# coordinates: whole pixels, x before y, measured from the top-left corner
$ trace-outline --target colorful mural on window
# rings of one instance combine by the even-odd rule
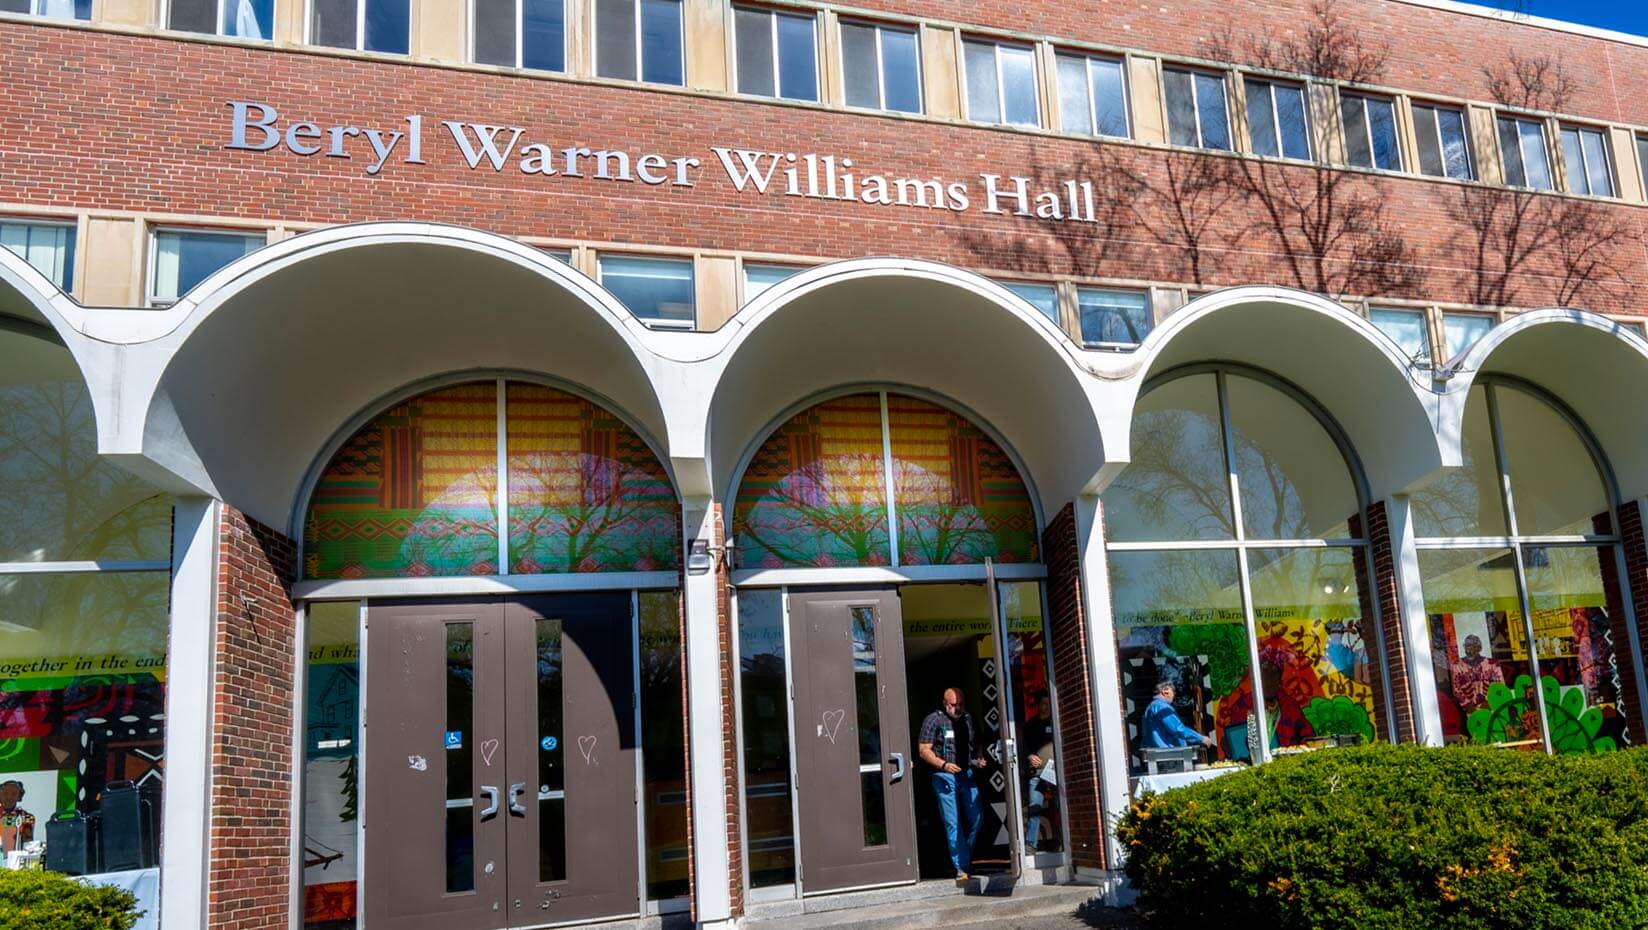
[[[678,570],[680,564],[681,513],[667,472],[639,435],[611,413],[585,399],[549,387],[511,382],[507,387],[506,434],[511,572],[518,574],[577,572]]]
[[[438,389],[393,406],[358,430],[333,457],[314,490],[304,528],[304,576],[331,579],[499,574],[498,453],[500,423],[497,381],[485,381]],[[676,570],[680,564],[680,511],[667,472],[641,437],[606,409],[555,388],[512,382],[506,386],[503,407],[509,499],[508,570],[517,574]]]
[[[746,469],[734,502],[733,527],[742,568],[883,566],[894,564],[894,540],[889,528],[889,500],[898,513],[898,565],[979,564],[987,557],[1002,562],[1025,562],[1037,559],[1034,509],[1022,479],[1002,448],[969,421],[935,404],[898,394],[886,394],[887,419],[883,420],[881,393],[864,393],[838,398],[814,406],[785,422],[760,446]],[[893,483],[890,496],[886,481],[891,471]]]

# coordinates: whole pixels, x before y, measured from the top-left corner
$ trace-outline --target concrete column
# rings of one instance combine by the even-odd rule
[[[1107,559],[1103,536],[1100,498],[1095,495],[1082,495],[1075,502],[1081,582],[1089,647],[1090,685],[1093,698],[1101,802],[1106,824],[1127,808],[1129,802],[1128,763],[1120,685],[1121,672],[1114,628]],[[1125,851],[1106,828],[1105,860],[1111,869],[1119,868]]]
[[[1395,495],[1386,501],[1396,576],[1401,627],[1406,648],[1407,675],[1413,701],[1414,724],[1417,742],[1422,745],[1440,746],[1444,743],[1432,656],[1410,500],[1406,495]]]
[[[689,741],[693,875],[697,926],[715,927],[731,925],[730,871],[727,784],[724,762],[722,671],[723,656],[719,633],[717,573],[713,570],[698,574],[686,573],[683,593]],[[712,547],[719,546],[718,522],[712,501],[706,495],[683,500],[684,533],[688,552],[694,540],[706,540]]]
[[[159,925],[171,930],[198,930],[206,925],[209,849],[211,746],[214,649],[218,504],[207,498],[187,498],[176,501],[166,697],[166,719]]]

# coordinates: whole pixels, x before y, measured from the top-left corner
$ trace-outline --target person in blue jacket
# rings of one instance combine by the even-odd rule
[[[1184,723],[1174,707],[1175,688],[1172,681],[1164,678],[1157,683],[1155,696],[1144,712],[1141,728],[1142,747],[1147,748],[1178,748],[1200,744],[1209,747],[1216,745],[1212,737],[1201,734]]]

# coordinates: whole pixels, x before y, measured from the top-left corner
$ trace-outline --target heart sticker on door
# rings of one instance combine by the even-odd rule
[[[822,713],[823,728],[822,732],[830,741],[834,745],[837,734],[844,720],[845,713],[844,709],[827,710]]]
[[[489,739],[482,742],[480,746],[483,764],[489,767],[491,766],[493,757],[499,747],[499,739]]]
[[[597,737],[587,735],[578,737],[578,745],[586,765],[599,764],[594,762],[592,757],[597,741]]]

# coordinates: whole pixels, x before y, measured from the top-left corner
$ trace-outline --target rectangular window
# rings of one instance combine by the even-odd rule
[[[1370,307],[1369,317],[1374,326],[1392,339],[1412,362],[1420,364],[1429,364],[1431,360],[1430,340],[1426,314],[1421,310]]]
[[[597,76],[676,86],[684,85],[684,28],[682,0],[596,0],[596,72]]]
[[[272,39],[274,0],[171,0],[168,16],[168,27],[175,30],[261,40]]]
[[[354,927],[356,891],[360,867],[358,842],[359,818],[358,800],[360,699],[359,602],[315,602],[306,610],[302,829],[307,848],[312,851],[303,868],[303,926],[315,930],[342,930]]]
[[[90,20],[91,16],[92,0],[0,0],[0,12],[26,14],[63,19]]]
[[[1003,287],[1020,297],[1047,316],[1055,325],[1059,325],[1059,308],[1056,285],[1048,284],[1021,282],[1000,282]]]
[[[544,249],[543,251],[551,257],[560,262],[570,266],[572,263],[572,252],[568,249]]]
[[[1474,178],[1465,118],[1462,110],[1431,105],[1414,104],[1412,108],[1421,172],[1430,176],[1469,180]]]
[[[1502,116],[1496,120],[1506,183],[1511,186],[1550,191],[1555,189],[1542,121]]]
[[[1141,343],[1152,327],[1152,316],[1147,294],[1143,292],[1086,288],[1081,288],[1076,292],[1082,340],[1086,345],[1132,347]]]
[[[1397,133],[1394,102],[1387,99],[1342,93],[1340,106],[1348,163],[1355,166],[1388,171],[1400,171],[1402,164]]]
[[[745,285],[743,299],[747,303],[759,296],[768,289],[802,270],[801,268],[793,266],[762,264],[744,264]]]
[[[0,219],[0,246],[16,253],[64,292],[71,290],[75,255],[76,231],[74,225]]]
[[[1639,169],[1643,185],[1644,196],[1648,196],[1648,136],[1637,136],[1636,141]]]
[[[792,792],[785,619],[782,591],[774,589],[740,589],[737,593],[738,638],[740,687],[739,691],[742,764],[743,822],[747,840],[746,855],[750,887],[757,888],[794,883],[796,875],[796,852]]]
[[[410,0],[312,0],[313,19],[311,36],[314,44],[332,47],[398,54],[408,54],[410,41]]]
[[[1266,156],[1305,160],[1311,157],[1308,120],[1306,115],[1305,92],[1303,86],[1274,83],[1247,77],[1244,82],[1251,143],[1255,153]]]
[[[640,319],[674,328],[690,328],[695,321],[693,264],[691,260],[602,255],[599,260],[600,283],[631,310]]]
[[[818,101],[819,93],[816,42],[816,20],[814,16],[748,7],[735,7],[736,87],[740,93],[796,100]]]
[[[1061,54],[1057,57],[1060,103],[1061,129],[1066,132],[1122,138],[1130,137],[1124,64],[1120,60]]]
[[[1615,193],[1605,137],[1601,130],[1566,126],[1561,128],[1560,133],[1569,191],[1601,197],[1614,197]]]
[[[1443,322],[1444,328],[1444,349],[1449,361],[1455,360],[1494,326],[1495,319],[1489,316],[1479,315],[1445,314]]]
[[[840,27],[846,104],[853,107],[915,113],[923,112],[919,45],[916,31],[869,24],[843,22]]]
[[[1180,145],[1228,151],[1232,148],[1224,78],[1220,75],[1166,67],[1162,73],[1171,143]]]
[[[964,43],[967,114],[969,119],[980,123],[1039,126],[1040,118],[1034,52],[1031,48],[968,39]]]
[[[566,47],[565,0],[474,0],[473,60],[480,63],[558,72],[565,71]]]
[[[168,306],[187,293],[212,273],[266,244],[266,235],[194,230],[161,230],[154,233],[149,281],[148,303],[152,306]]]

